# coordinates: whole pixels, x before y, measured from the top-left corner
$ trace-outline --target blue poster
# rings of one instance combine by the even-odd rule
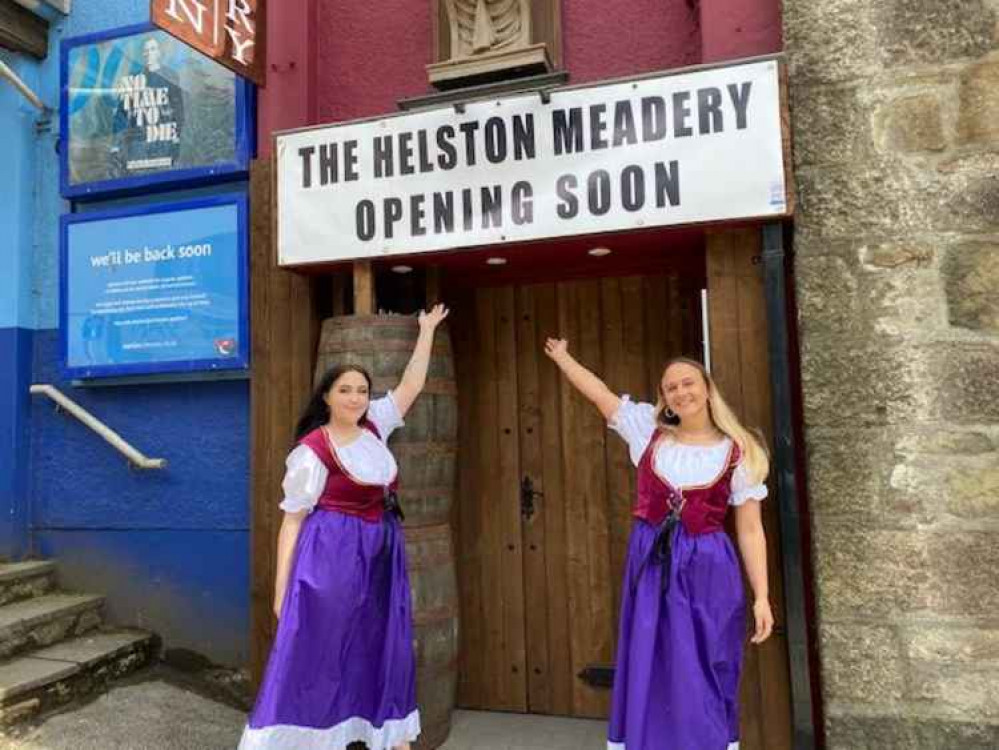
[[[246,368],[248,361],[246,215],[245,196],[228,197],[159,205],[112,212],[75,214],[62,217],[62,291],[61,318],[66,370],[69,377],[86,378],[116,375]]]

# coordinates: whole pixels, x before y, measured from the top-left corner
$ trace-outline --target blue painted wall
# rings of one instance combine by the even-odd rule
[[[59,280],[58,216],[72,210],[104,209],[122,201],[72,206],[58,196],[57,114],[42,118],[10,86],[0,83],[0,226],[0,351],[14,356],[0,356],[0,552],[15,558],[27,553],[58,559],[64,586],[107,595],[111,620],[149,628],[163,636],[166,648],[191,648],[221,663],[242,664],[247,659],[249,623],[249,382],[233,381],[77,387],[63,378],[58,344]],[[54,110],[58,104],[60,39],[148,21],[149,0],[75,0],[69,19],[54,17],[48,58],[40,63],[15,55],[4,56]],[[134,471],[116,451],[76,421],[53,410],[51,402],[27,394],[31,382],[54,384],[148,455],[169,460],[165,472]],[[176,198],[178,193],[129,198],[131,204]],[[201,194],[233,190],[231,186],[198,190]]]
[[[0,154],[0,230],[0,552],[13,557],[22,557],[28,546],[27,524],[28,516],[27,386],[31,372],[33,202],[32,186],[35,174],[35,135],[36,111],[11,85],[0,83],[0,132],[3,136]],[[0,58],[30,85],[37,85],[38,64],[18,55],[0,50]]]

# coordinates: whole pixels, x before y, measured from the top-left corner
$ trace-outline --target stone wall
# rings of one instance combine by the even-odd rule
[[[999,45],[997,39],[998,0],[784,0],[784,34],[789,66],[796,177],[800,191],[795,246],[810,494],[828,748],[835,749],[999,748]]]

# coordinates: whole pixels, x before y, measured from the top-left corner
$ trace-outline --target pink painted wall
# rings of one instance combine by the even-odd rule
[[[699,0],[701,17],[702,55],[703,62],[713,62],[777,52],[782,49],[782,40],[780,0]]]
[[[570,83],[580,83],[696,64],[700,61],[700,35],[696,0],[688,5],[688,0],[562,0],[564,65],[570,74]]]
[[[397,100],[431,92],[424,68],[432,59],[432,0],[378,0],[372,3],[349,0],[271,0],[268,24],[268,87],[261,92],[259,114],[261,154],[269,153],[269,136],[274,130],[368,117],[397,111]],[[563,0],[563,66],[569,73],[572,84],[772,52],[781,49],[779,0]]]

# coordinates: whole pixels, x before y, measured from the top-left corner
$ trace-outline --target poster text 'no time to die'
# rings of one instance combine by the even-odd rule
[[[752,83],[748,81],[721,87],[707,87],[674,93],[669,97],[649,96],[581,107],[551,109],[551,155],[559,157],[638,144],[746,129]],[[370,172],[363,179],[386,179],[476,166],[480,157],[490,164],[537,159],[538,153],[534,112],[505,118],[497,116],[438,126],[434,130],[419,129],[372,137],[370,148]],[[534,187],[529,180],[518,180],[509,185],[497,184],[381,198],[377,202],[363,197],[355,206],[357,239],[368,242],[378,236],[391,240],[403,227],[413,236],[501,228],[506,218],[517,226],[534,222]],[[556,213],[563,221],[575,218],[583,208],[596,217],[607,213],[615,202],[630,213],[642,209],[650,200],[659,209],[681,205],[680,161],[668,160],[646,165],[626,164],[613,177],[606,169],[596,169],[584,176],[566,172],[555,177]],[[313,189],[362,180],[357,139],[300,147],[302,189]]]

